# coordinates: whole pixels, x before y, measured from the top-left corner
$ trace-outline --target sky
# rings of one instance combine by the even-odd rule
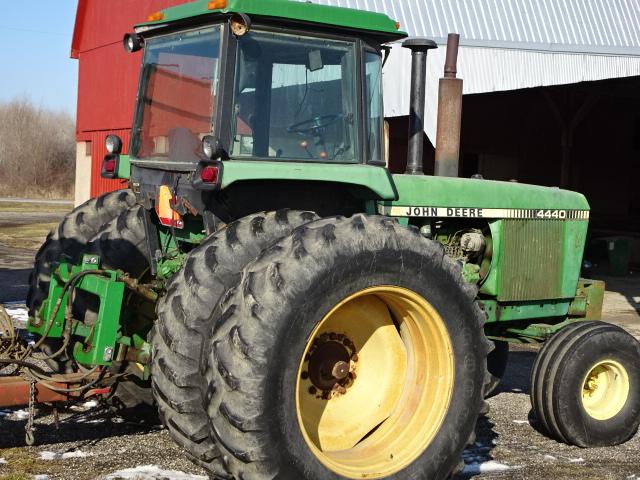
[[[28,97],[38,106],[49,109],[66,111],[75,118],[77,95],[77,60],[70,59],[70,50],[76,11],[77,0],[40,0],[18,1],[2,0],[2,14],[0,18],[0,57],[2,61],[0,73],[0,102],[6,102],[18,97]]]

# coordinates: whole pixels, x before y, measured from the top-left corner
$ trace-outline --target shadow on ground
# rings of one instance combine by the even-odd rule
[[[32,269],[28,268],[14,269],[0,268],[0,303],[9,302],[23,302],[26,298],[28,287],[28,283],[29,275]]]
[[[79,447],[92,445],[105,438],[136,434],[142,434],[159,429],[160,425],[156,423],[140,423],[127,421],[105,408],[98,406],[82,412],[75,412],[71,409],[62,407],[58,408],[58,415],[59,419],[56,425],[54,407],[39,405],[36,413],[35,422],[36,429],[35,434],[36,441],[35,446],[53,445],[70,442],[77,443]],[[0,449],[21,447],[25,447],[26,408],[18,412],[22,414],[15,420],[15,412],[0,419],[0,427],[2,431],[0,438]]]
[[[495,425],[488,416],[482,414],[476,425],[476,438],[472,445],[468,446],[463,455],[465,465],[463,470],[455,476],[454,480],[468,479],[492,470],[485,470],[495,468],[492,452],[496,445],[500,436],[495,429]],[[530,390],[530,377],[537,350],[529,346],[517,346],[511,348],[508,365],[503,380],[492,396],[496,396],[502,393],[515,393],[529,396]],[[530,423],[535,424],[535,417],[530,415]]]

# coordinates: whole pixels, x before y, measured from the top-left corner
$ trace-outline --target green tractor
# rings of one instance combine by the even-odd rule
[[[423,39],[404,40],[413,55],[411,132],[406,174],[391,174],[387,167],[381,73],[391,43],[406,38],[395,21],[382,14],[287,0],[198,0],[153,14],[123,40],[127,51],[144,50],[134,122],[127,156],[121,138],[108,136],[102,176],[127,180],[128,189],[102,195],[73,210],[49,237],[37,255],[28,302],[33,355],[46,359],[57,377],[33,370],[36,380],[75,378],[77,395],[108,388],[110,401],[123,408],[155,408],[174,439],[216,479],[442,479],[456,472],[479,415],[486,412],[485,397],[497,386],[507,361],[508,343],[545,343],[536,360],[531,381],[532,408],[542,428],[556,440],[584,447],[620,444],[634,435],[640,422],[640,346],[620,328],[600,322],[604,284],[580,278],[590,207],[580,193],[510,182],[424,175],[421,158],[426,52],[436,44]]]

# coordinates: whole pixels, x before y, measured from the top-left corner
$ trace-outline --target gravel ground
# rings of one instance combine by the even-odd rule
[[[203,480],[205,472],[190,463],[173,443],[165,430],[158,425],[132,423],[112,414],[99,405],[59,411],[60,424],[56,427],[51,407],[39,407],[37,417],[37,446],[24,447],[25,410],[21,409],[0,411],[0,455],[7,463],[0,462],[0,480],[36,478],[35,475],[47,475],[50,480],[115,478]],[[465,452],[465,470],[455,479],[533,479],[554,477],[558,479],[631,479],[640,478],[640,435],[621,446],[603,449],[582,449],[558,443],[541,434],[531,412],[529,397],[529,378],[537,348],[532,346],[512,347],[506,376],[496,395],[489,399],[490,413],[478,420],[476,444]],[[640,323],[637,315],[627,311],[624,323]],[[13,303],[8,311],[20,319],[22,306]],[[141,466],[156,466],[143,471],[138,469],[133,477],[123,470]],[[9,477],[9,473],[23,475]]]
[[[465,471],[470,475],[460,475],[458,479],[473,477],[484,479],[533,479],[546,478],[567,479],[621,479],[640,478],[640,435],[625,444],[611,448],[583,449],[562,444],[548,438],[538,431],[538,426],[532,415],[529,397],[529,377],[537,349],[533,347],[519,347],[511,350],[509,364],[505,379],[494,397],[489,399],[490,413],[477,423],[477,443],[467,454]]]
[[[51,407],[37,408],[37,446],[24,447],[25,410],[0,410],[0,480],[47,479],[130,479],[204,480],[206,473],[188,461],[159,425],[132,423],[112,414],[99,405],[91,405],[60,411],[57,428]],[[537,479],[541,478],[570,479],[640,479],[640,435],[623,445],[612,448],[587,450],[561,444],[547,438],[537,430],[529,402],[529,376],[536,353],[536,347],[514,347],[511,352],[510,361],[503,384],[489,401],[492,410],[477,423],[477,443],[465,453],[465,470],[455,479]],[[609,288],[605,298],[605,320],[619,324],[640,338],[640,275],[622,278],[604,277]],[[9,248],[0,244],[0,303],[11,302],[9,313],[19,318],[24,315],[24,306],[14,301],[25,300],[26,282],[34,251],[27,249]],[[23,216],[12,215],[7,221],[21,224]],[[31,221],[42,221],[45,215],[40,213],[29,216]]]

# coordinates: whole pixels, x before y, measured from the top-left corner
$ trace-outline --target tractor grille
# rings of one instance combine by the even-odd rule
[[[504,301],[537,300],[561,298],[561,283],[564,222],[560,220],[533,220],[509,219],[504,221],[504,227],[502,267],[502,277],[498,299]]]

